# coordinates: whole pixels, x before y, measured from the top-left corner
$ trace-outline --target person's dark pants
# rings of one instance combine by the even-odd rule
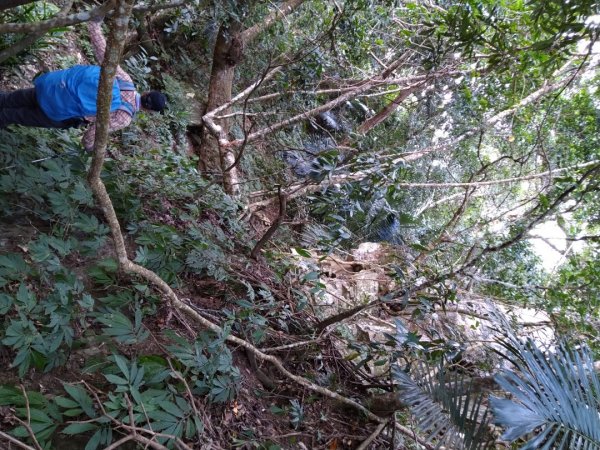
[[[0,91],[0,129],[7,127],[9,125],[19,125],[31,127],[56,128],[65,128],[76,127],[82,124],[84,121],[78,118],[70,119],[63,121],[56,121],[49,118],[40,107],[36,99],[35,88],[23,89],[10,92]]]

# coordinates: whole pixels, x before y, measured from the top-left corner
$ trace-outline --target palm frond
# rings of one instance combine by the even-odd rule
[[[555,352],[546,354],[531,340],[521,342],[513,336],[504,344],[507,358],[515,365],[514,370],[504,370],[494,378],[500,387],[511,395],[512,399],[490,397],[490,403],[494,413],[496,423],[507,429],[501,438],[511,442],[532,433],[536,433],[520,448],[524,450],[537,449],[580,449],[585,450],[600,449],[600,378],[594,370],[592,357],[586,349],[572,350],[565,344],[560,345]]]
[[[456,373],[450,374],[442,367],[432,368],[428,363],[420,362],[412,372],[412,377],[397,367],[393,367],[392,371],[394,379],[398,385],[400,399],[408,406],[411,414],[416,420],[421,433],[438,447],[443,446],[454,449],[465,449],[472,450],[489,448],[491,437],[488,432],[490,419],[486,408],[483,404],[484,395],[476,389],[474,385],[462,375]]]

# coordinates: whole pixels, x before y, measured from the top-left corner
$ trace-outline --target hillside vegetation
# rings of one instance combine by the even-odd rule
[[[253,0],[11,0],[0,2],[0,91],[29,87],[35,74],[83,64],[102,64],[94,149],[87,153],[80,142],[85,129],[47,129],[10,126],[0,133],[0,449],[156,449],[600,449],[600,127],[599,56],[600,7],[595,0],[458,0],[294,0],[265,2]],[[111,89],[117,64],[130,74],[140,92],[158,88],[168,96],[166,114],[139,113],[128,128],[108,134]],[[95,61],[85,23],[101,20],[108,44],[104,61]]]

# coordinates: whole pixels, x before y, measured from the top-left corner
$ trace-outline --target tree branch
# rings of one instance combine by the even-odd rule
[[[250,134],[244,139],[240,139],[222,142],[222,145],[228,147],[237,147],[245,143],[253,142],[275,132],[294,124],[315,116],[323,112],[328,111],[347,101],[352,99],[363,93],[379,85],[381,81],[380,77],[376,77],[366,81],[352,90],[316,108],[296,115],[292,117],[269,126],[256,132]],[[445,72],[422,75],[405,78],[403,82],[422,82],[426,80],[449,75]]]
[[[47,30],[43,30],[34,32],[28,35],[21,40],[14,44],[1,51],[0,52],[0,64],[24,50],[32,45],[45,34]],[[65,17],[68,13],[72,6],[74,0],[68,0],[62,8],[56,17]]]
[[[45,32],[53,28],[69,26],[87,22],[92,19],[109,15],[114,7],[116,0],[107,0],[106,2],[92,9],[65,16],[58,15],[50,19],[38,22],[22,23],[10,23],[0,24],[0,33],[40,33]],[[161,10],[185,6],[188,2],[184,0],[175,0],[169,3],[163,4],[140,5],[134,8],[134,12],[153,12]]]
[[[285,217],[286,213],[286,204],[287,200],[285,194],[281,192],[281,188],[279,188],[279,213],[276,219],[262,237],[257,243],[253,249],[250,254],[251,258],[256,260],[257,256],[260,251],[273,235],[281,224]]]
[[[356,448],[356,450],[364,450],[368,449],[370,445],[381,433],[388,424],[387,422],[383,422],[385,423],[380,423],[378,426],[371,435]]]
[[[249,43],[256,38],[256,36],[269,27],[275,22],[286,17],[297,9],[306,0],[289,0],[280,6],[274,5],[275,10],[265,17],[262,21],[247,29],[242,34],[242,38],[245,44]]]
[[[116,0],[107,0],[106,2],[92,9],[66,16],[62,16],[58,15],[50,19],[38,22],[22,23],[12,23],[0,24],[0,33],[38,33],[49,30],[53,28],[68,26],[86,22],[94,18],[101,17],[107,15],[114,7]]]
[[[412,188],[429,188],[433,189],[442,188],[474,188],[519,182],[541,178],[557,174],[581,169],[600,164],[600,160],[595,160],[589,162],[562,168],[553,169],[544,172],[517,177],[503,179],[478,182],[452,183],[419,183],[401,182],[395,183],[395,187]],[[329,186],[334,186],[343,183],[361,181],[377,171],[377,169],[373,169],[349,174],[345,174],[335,175],[320,183],[312,183],[302,182],[293,184],[287,187],[284,191],[289,199],[293,199],[320,190]],[[272,198],[266,200],[253,203],[248,206],[249,209],[255,210],[273,202]],[[251,192],[248,196],[254,198],[268,195],[273,191],[267,190]],[[462,192],[443,199],[444,201],[463,196]],[[427,209],[440,203],[438,201],[428,207]]]

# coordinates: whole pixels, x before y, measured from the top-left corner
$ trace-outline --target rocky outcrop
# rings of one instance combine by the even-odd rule
[[[415,333],[423,343],[444,342],[445,350],[450,354],[454,353],[461,365],[471,367],[477,375],[485,376],[493,368],[497,368],[504,363],[489,348],[503,333],[502,323],[510,323],[521,329],[519,336],[530,337],[543,347],[551,348],[555,338],[548,316],[541,312],[525,308],[503,306],[481,296],[465,291],[457,291],[457,301],[443,305],[434,299],[412,302],[399,310],[391,310],[384,305],[376,308],[377,300],[394,289],[395,281],[389,274],[388,265],[398,259],[394,253],[394,247],[381,243],[363,243],[346,257],[332,256],[308,258],[298,257],[307,271],[316,271],[320,273],[319,280],[325,288],[313,298],[313,307],[319,317],[324,319],[359,306],[373,303],[374,307],[368,308],[331,326],[339,326],[360,343],[386,342],[392,334]],[[359,357],[355,350],[349,350],[344,344],[339,343],[339,351],[348,358]],[[386,366],[370,366],[371,372],[376,373],[386,371]]]

